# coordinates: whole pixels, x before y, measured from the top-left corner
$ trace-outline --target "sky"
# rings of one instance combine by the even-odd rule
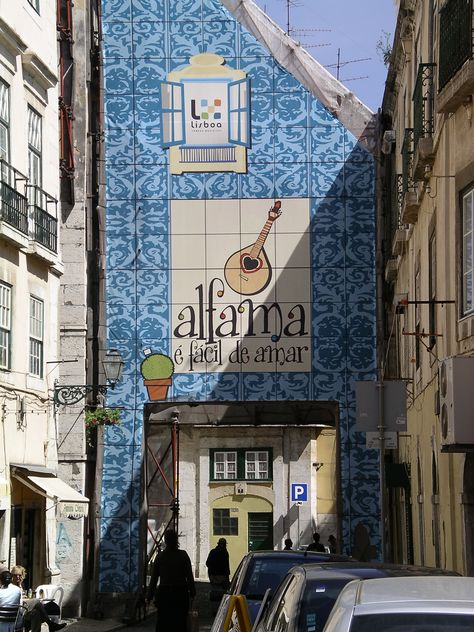
[[[396,21],[396,3],[392,0],[290,0],[290,34],[306,48],[316,60],[328,69],[333,75],[337,77],[338,50],[340,59],[339,78],[370,110],[376,111],[381,106],[387,70],[377,45],[380,40],[385,44],[388,36],[388,44],[392,44]],[[288,24],[287,0],[254,0],[286,33]],[[309,29],[326,29],[313,31]]]

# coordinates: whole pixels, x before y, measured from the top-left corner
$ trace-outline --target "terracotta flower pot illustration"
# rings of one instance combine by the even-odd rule
[[[167,399],[168,391],[169,387],[172,383],[172,375],[174,371],[174,365],[171,358],[163,354],[157,353],[152,353],[150,349],[144,349],[145,358],[141,365],[141,373],[144,379],[144,383],[147,388],[148,396],[151,401],[162,401]]]
[[[149,399],[153,401],[161,401],[167,398],[168,389],[172,382],[172,378],[163,378],[165,379],[160,379],[144,380],[144,383],[147,388],[148,394]]]

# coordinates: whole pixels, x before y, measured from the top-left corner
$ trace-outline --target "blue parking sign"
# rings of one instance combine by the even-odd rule
[[[308,483],[291,483],[291,501],[299,502],[308,501]]]

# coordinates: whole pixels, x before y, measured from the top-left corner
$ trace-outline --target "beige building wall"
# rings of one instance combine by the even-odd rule
[[[410,191],[405,193],[399,207],[392,203],[391,214],[401,213],[399,229],[388,245],[386,273],[387,291],[394,301],[385,305],[388,313],[387,341],[393,352],[392,374],[385,377],[406,379],[408,407],[408,429],[399,439],[399,447],[394,456],[396,462],[409,464],[410,470],[414,562],[453,569],[465,573],[469,571],[466,556],[466,525],[463,505],[465,449],[450,453],[444,449],[439,407],[439,366],[447,356],[474,355],[474,315],[462,316],[462,239],[460,192],[474,181],[474,140],[472,88],[456,74],[442,91],[438,92],[438,76],[440,61],[440,12],[444,3],[423,0],[416,3],[406,1],[401,4],[382,113],[391,117],[391,127],[395,130],[396,142],[385,155],[384,164],[392,160],[392,175],[405,173],[411,182]],[[433,118],[433,132],[413,147],[411,168],[404,165],[403,144],[406,130],[416,126],[414,94],[420,65],[433,63],[433,109],[424,112]],[[406,527],[401,522],[392,526],[394,540],[407,538]],[[422,165],[421,144],[426,141],[431,145],[425,168],[417,169],[417,164]],[[461,72],[473,76],[472,58]],[[408,304],[401,306],[402,299],[408,299]]]

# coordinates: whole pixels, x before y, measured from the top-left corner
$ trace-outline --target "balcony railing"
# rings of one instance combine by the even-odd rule
[[[30,216],[32,238],[46,248],[55,253],[57,252],[57,233],[58,229],[57,214],[57,200],[48,194],[36,185],[28,185],[29,218]],[[51,212],[54,212],[54,216]]]
[[[450,81],[463,65],[467,61],[474,58],[474,27],[473,22],[474,0],[448,0],[440,11],[440,38],[439,61],[439,90],[443,89],[446,84]]]
[[[404,139],[401,151],[402,157],[402,189],[404,193],[414,190],[413,169],[414,143],[414,131],[412,127],[405,129]]]
[[[28,205],[25,190],[27,178],[4,160],[0,160],[0,220],[5,222],[9,225],[26,235],[28,234],[28,213],[27,209]]]
[[[433,78],[436,65],[431,63],[425,63],[419,65],[417,78],[413,95],[414,111],[414,143],[416,147],[420,138],[429,137],[433,135],[434,129],[434,85]]]
[[[397,174],[396,179],[395,198],[394,203],[395,201],[396,217],[397,222],[396,227],[398,229],[407,229],[408,225],[402,221],[402,213],[404,192],[403,189],[403,177],[401,174]]]

